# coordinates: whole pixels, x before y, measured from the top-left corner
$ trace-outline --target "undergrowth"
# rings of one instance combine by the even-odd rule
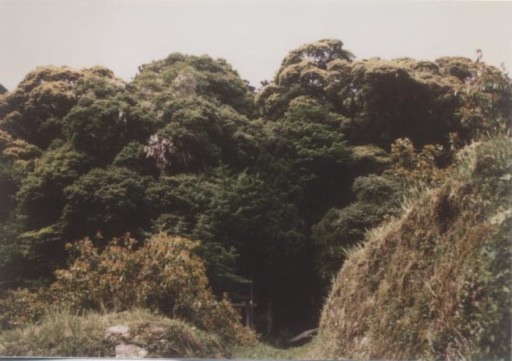
[[[47,309],[53,306],[69,310],[74,313],[79,314],[90,311],[103,311],[114,312],[142,308],[157,312],[174,319],[179,318],[203,330],[216,333],[227,343],[249,344],[256,340],[255,334],[240,324],[238,312],[227,299],[217,300],[210,289],[203,262],[194,252],[199,243],[180,237],[173,237],[162,233],[154,235],[139,248],[135,247],[136,241],[128,236],[110,241],[105,248],[96,247],[88,238],[68,245],[72,257],[69,268],[55,271],[56,281],[48,287],[42,287],[33,292],[23,289],[7,292],[6,298],[0,299],[0,327],[5,328],[13,328],[40,321]]]

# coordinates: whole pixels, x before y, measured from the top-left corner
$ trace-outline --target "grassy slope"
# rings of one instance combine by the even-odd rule
[[[147,357],[179,357],[190,358],[205,357],[223,358],[230,357],[231,353],[219,340],[216,336],[200,331],[179,320],[169,319],[162,316],[155,315],[143,310],[137,309],[129,312],[102,314],[93,313],[83,316],[74,316],[64,312],[48,314],[40,324],[32,325],[0,333],[0,356],[43,356],[50,357],[57,356],[78,357],[82,356],[93,357],[115,357],[115,346],[122,343],[135,345],[148,351]],[[127,326],[130,331],[128,336],[124,337],[120,335],[106,336],[106,330],[110,327],[119,325]]]
[[[432,359],[510,359],[511,284],[512,184],[512,143],[510,137],[498,136],[488,141],[472,145],[461,153],[457,164],[441,187],[419,193],[399,218],[369,232],[366,244],[353,251],[334,282],[321,316],[320,331],[310,356],[317,358]]]

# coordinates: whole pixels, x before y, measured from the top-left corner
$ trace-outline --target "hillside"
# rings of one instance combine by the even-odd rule
[[[472,145],[460,152],[456,164],[440,187],[423,191],[410,201],[400,217],[370,231],[364,244],[353,249],[334,282],[328,299],[322,312],[319,334],[314,355],[323,358],[382,359],[508,359],[511,353],[510,336],[512,282],[511,278],[512,252],[510,237],[512,230],[512,143],[509,137],[499,136]]]

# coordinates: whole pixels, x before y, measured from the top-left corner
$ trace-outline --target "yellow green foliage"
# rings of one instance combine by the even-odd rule
[[[381,359],[508,359],[511,353],[510,338],[512,275],[511,261],[512,249],[509,239],[512,229],[512,162],[512,140],[505,136],[497,136],[487,141],[473,144],[459,153],[457,164],[439,187],[425,191],[412,201],[401,217],[371,231],[364,245],[351,251],[349,256],[334,282],[321,316],[319,336],[311,356],[324,358]]]
[[[15,139],[7,132],[0,130],[0,159],[3,159],[7,162],[12,162],[14,168],[21,174],[25,173],[30,170],[33,165],[33,159],[37,158],[41,153],[40,149],[20,139]]]
[[[199,294],[207,289],[207,282],[202,261],[191,253],[199,244],[180,237],[170,237],[160,234],[150,238],[140,249],[135,249],[136,241],[129,237],[114,239],[102,250],[94,246],[92,240],[86,239],[67,245],[73,261],[68,269],[59,270],[55,273],[57,280],[52,286],[52,293],[67,296],[65,302],[76,308],[97,309],[103,307],[107,309],[122,310],[137,305],[159,310],[171,315],[179,314],[181,309],[201,298]]]
[[[8,297],[0,302],[0,307],[4,312],[3,326],[12,327],[38,318],[49,305],[80,312],[91,310],[125,311],[138,307],[145,308],[175,318],[180,318],[204,330],[215,332],[227,342],[237,342],[244,343],[254,340],[254,335],[240,324],[238,314],[227,300],[216,301],[210,289],[203,262],[194,252],[200,244],[181,237],[172,237],[162,233],[153,236],[137,248],[137,242],[128,236],[111,240],[104,249],[97,248],[89,238],[68,245],[72,260],[68,268],[55,271],[56,281],[48,287],[39,289],[37,295],[21,290],[11,292]]]
[[[440,184],[446,174],[445,170],[439,168],[435,162],[446,153],[441,145],[433,145],[429,144],[424,146],[421,151],[417,151],[411,141],[407,138],[399,138],[392,143],[391,148],[391,157],[393,161],[393,167],[385,172],[398,177],[404,181],[406,185],[410,187],[419,186],[431,186]]]

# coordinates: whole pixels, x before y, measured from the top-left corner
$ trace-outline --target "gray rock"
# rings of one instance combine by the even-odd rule
[[[128,337],[129,335],[129,329],[127,326],[121,325],[117,325],[115,326],[109,327],[106,331],[106,337],[113,336],[118,336]]]

